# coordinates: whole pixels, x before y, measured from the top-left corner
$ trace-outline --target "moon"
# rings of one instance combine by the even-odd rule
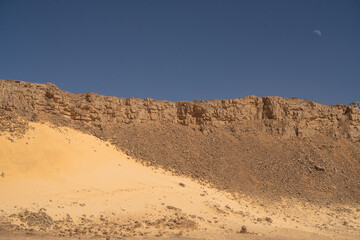
[[[320,37],[321,37],[322,34],[320,30],[317,29],[313,31],[314,34]]]

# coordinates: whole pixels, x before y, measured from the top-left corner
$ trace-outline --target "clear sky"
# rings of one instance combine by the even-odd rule
[[[0,78],[42,83],[52,82],[62,89],[74,93],[94,92],[126,98],[130,97],[164,99],[173,101],[223,99],[242,97],[249,95],[266,96],[299,97],[327,104],[347,104],[353,101],[360,101],[360,1],[354,0],[312,0],[306,1],[246,0],[143,0],[113,0],[0,0]]]

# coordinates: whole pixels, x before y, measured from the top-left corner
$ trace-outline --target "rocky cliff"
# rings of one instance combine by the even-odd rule
[[[177,102],[159,101],[148,98],[144,99],[108,97],[93,93],[73,94],[60,90],[53,83],[38,84],[12,80],[0,80],[0,109],[16,112],[24,117],[36,119],[39,115],[45,119],[61,118],[83,122],[89,125],[104,126],[108,124],[122,124],[156,122],[170,122],[197,128],[201,130],[209,126],[217,127],[232,124],[241,124],[250,121],[256,121],[263,124],[259,130],[286,137],[310,137],[320,133],[324,133],[335,138],[342,138],[357,142],[360,142],[360,110],[354,106],[342,105],[327,106],[310,101],[293,98],[286,99],[279,97],[262,97],[250,96],[241,98],[226,100],[196,101],[183,101]]]
[[[57,125],[70,127],[109,141],[144,163],[162,167],[209,183],[216,187],[230,191],[269,197],[288,196],[313,201],[360,203],[360,111],[356,106],[340,105],[329,106],[295,98],[267,97],[250,96],[243,98],[227,100],[169,102],[150,99],[121,98],[102,96],[95,93],[73,94],[61,90],[51,83],[39,84],[10,80],[0,80],[0,122],[6,118],[15,124],[15,115],[27,121],[46,121]],[[1,125],[8,128],[9,123]]]

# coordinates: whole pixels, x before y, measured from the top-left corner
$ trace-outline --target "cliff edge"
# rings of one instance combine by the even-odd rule
[[[144,99],[108,97],[93,93],[73,94],[60,90],[52,83],[42,84],[30,83],[13,80],[0,80],[0,109],[8,111],[14,111],[24,117],[30,118],[42,117],[46,119],[58,118],[59,121],[73,120],[80,121],[88,125],[105,126],[109,124],[131,124],[153,122],[164,122],[175,123],[201,129],[210,126],[218,127],[233,124],[239,124],[250,121],[259,122],[263,125],[259,130],[286,137],[310,137],[319,133],[323,133],[335,138],[342,138],[356,142],[360,142],[360,111],[356,106],[344,105],[328,106],[305,100],[294,98],[248,96],[243,98],[224,100],[198,101],[183,101],[177,102],[159,101],[148,98]]]

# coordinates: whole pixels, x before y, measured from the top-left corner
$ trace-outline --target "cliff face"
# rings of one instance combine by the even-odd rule
[[[0,133],[8,128],[12,132],[27,130],[25,123],[15,117],[19,116],[26,121],[47,121],[57,125],[70,127],[109,141],[127,153],[145,163],[170,169],[176,173],[185,175],[208,182],[216,187],[230,191],[269,197],[289,196],[311,201],[360,203],[360,110],[355,106],[340,105],[328,106],[309,101],[292,98],[250,96],[243,98],[227,100],[169,102],[149,99],[119,98],[102,96],[95,93],[73,94],[60,90],[54,84],[37,84],[18,81],[8,81],[0,80]]]
[[[240,124],[251,121],[259,122],[262,126],[258,130],[286,137],[310,137],[320,133],[336,138],[343,138],[356,142],[360,142],[360,110],[353,106],[342,105],[328,106],[305,100],[292,98],[288,99],[277,97],[262,97],[250,96],[243,98],[224,100],[171,102],[167,101],[157,101],[149,98],[145,99],[107,97],[95,93],[73,94],[61,90],[51,83],[39,84],[16,81],[10,81],[0,80],[0,110],[13,111],[27,118],[58,119],[81,121],[88,125],[104,126],[108,124],[122,124],[156,122],[170,122],[197,128],[202,130],[208,126],[218,127],[231,124]]]

